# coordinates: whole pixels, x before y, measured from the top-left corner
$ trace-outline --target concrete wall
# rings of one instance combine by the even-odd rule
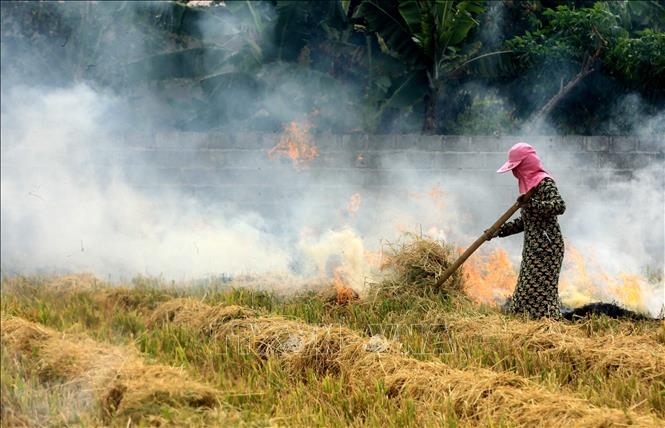
[[[602,177],[593,177],[594,174],[579,174],[579,167],[592,171],[601,167],[627,176],[636,169],[665,160],[665,136],[648,137],[568,136],[504,137],[393,135],[320,135],[311,138],[318,151],[318,156],[312,161],[299,167],[286,157],[268,155],[270,150],[278,144],[281,135],[260,133],[229,134],[216,132],[206,133],[182,133],[149,135],[128,135],[124,137],[126,144],[119,144],[118,149],[105,152],[103,158],[110,162],[118,162],[126,168],[127,175],[135,185],[147,188],[179,187],[197,193],[205,189],[243,186],[258,191],[283,185],[294,188],[331,182],[326,178],[344,177],[347,184],[369,187],[394,186],[399,184],[390,181],[390,173],[401,170],[417,170],[424,174],[441,173],[448,175],[492,174],[505,159],[507,149],[514,143],[523,139],[536,147],[547,168],[570,177],[567,185],[602,185]],[[154,168],[159,174],[148,177],[143,172],[142,165]]]
[[[2,176],[25,198],[12,200],[25,212],[28,233],[41,233],[28,222],[42,214],[50,226],[49,210],[57,217],[73,215],[73,221],[86,214],[68,206],[79,198],[94,197],[97,205],[90,214],[106,219],[105,211],[118,208],[121,226],[127,220],[122,213],[123,197],[129,197],[131,221],[140,223],[142,209],[158,210],[163,201],[167,225],[179,223],[172,216],[192,217],[185,223],[213,221],[250,223],[253,230],[269,231],[268,235],[296,239],[303,224],[320,231],[348,224],[370,238],[390,238],[397,228],[443,227],[447,233],[475,234],[494,222],[518,195],[515,180],[510,174],[496,175],[496,169],[505,161],[507,150],[521,138],[511,136],[491,137],[396,135],[317,135],[311,139],[320,153],[311,163],[296,166],[288,157],[269,157],[270,151],[279,143],[281,134],[208,132],[117,135],[111,142],[105,137],[80,149],[85,153],[37,153],[28,149],[2,152]],[[545,137],[523,138],[536,147],[547,169],[551,171],[569,208],[562,220],[569,235],[583,238],[581,242],[597,240],[601,248],[622,248],[637,243],[641,246],[635,257],[651,253],[661,264],[665,223],[662,203],[665,157],[665,138],[585,136]],[[348,204],[356,192],[362,197],[362,206],[356,215],[349,214]],[[125,192],[125,183],[149,197],[134,200],[134,191]],[[438,185],[444,194],[437,201],[427,197]],[[632,176],[648,178],[623,185]],[[645,166],[651,166],[649,174],[635,174]],[[61,184],[39,181],[67,179]],[[160,218],[157,212],[145,218]],[[201,204],[187,203],[190,197]],[[173,203],[184,211],[173,210]],[[587,191],[604,188],[608,191]],[[67,226],[68,217],[61,220]]]

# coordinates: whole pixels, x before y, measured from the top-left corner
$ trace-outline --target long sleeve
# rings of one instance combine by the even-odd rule
[[[522,208],[522,216],[517,218],[502,225],[492,237],[505,237],[525,231],[525,219],[530,228],[542,226],[534,226],[541,224],[541,221],[564,213],[566,209],[565,203],[560,195],[556,186],[553,180],[549,178],[545,178],[539,184],[536,190]]]
[[[500,237],[504,237],[519,233],[524,231],[524,225],[523,221],[521,217],[517,217],[517,218],[511,221],[505,223],[497,230],[496,236]]]
[[[553,180],[545,179],[542,184],[538,192],[530,198],[524,208],[526,210],[531,214],[548,216],[561,215],[565,212],[566,206]]]

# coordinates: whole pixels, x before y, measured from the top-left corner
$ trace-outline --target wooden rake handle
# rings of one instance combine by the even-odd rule
[[[461,254],[455,262],[451,265],[448,268],[437,281],[435,285],[435,289],[439,289],[443,284],[467,259],[503,225],[522,205],[528,201],[535,189],[536,188],[531,188],[524,196],[521,202],[517,201],[493,224]]]

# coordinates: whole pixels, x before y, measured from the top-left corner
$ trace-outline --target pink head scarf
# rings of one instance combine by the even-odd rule
[[[521,142],[514,145],[508,152],[508,161],[496,172],[503,173],[512,170],[514,175],[518,180],[519,192],[523,194],[539,184],[545,177],[553,178],[543,167],[539,158],[535,150],[531,145]]]

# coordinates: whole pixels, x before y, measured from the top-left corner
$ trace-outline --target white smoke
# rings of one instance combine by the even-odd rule
[[[321,273],[334,259],[351,266],[353,284],[360,284],[367,270],[360,266],[363,251],[379,251],[384,241],[396,241],[404,230],[464,246],[470,244],[512,204],[517,193],[514,177],[494,174],[503,159],[493,154],[506,151],[520,139],[534,144],[548,169],[552,171],[569,209],[560,219],[564,237],[599,269],[609,275],[630,274],[644,276],[646,269],[663,272],[664,242],[663,161],[657,159],[628,178],[617,176],[611,169],[589,164],[580,159],[558,155],[530,137],[474,139],[474,157],[464,153],[433,154],[397,153],[377,148],[390,145],[394,136],[376,137],[365,148],[376,153],[376,179],[364,186],[366,175],[348,176],[314,166],[297,178],[304,191],[299,201],[283,209],[287,214],[278,232],[275,219],[235,207],[214,197],[204,201],[174,189],[168,192],[139,190],[134,181],[159,181],[161,177],[149,162],[129,162],[113,154],[129,152],[118,134],[134,131],[137,124],[152,134],[159,132],[172,118],[187,115],[176,105],[154,95],[134,104],[127,96],[95,91],[84,85],[51,87],[10,85],[3,79],[1,107],[2,115],[1,247],[3,272],[31,272],[90,271],[106,277],[121,278],[138,274],[159,275],[176,280],[223,274],[278,272],[292,270],[296,264],[303,273]],[[354,93],[343,84],[321,79],[307,85],[307,75],[291,76],[295,66],[272,64],[254,71],[273,81],[258,103],[276,120],[287,122],[305,118],[312,107],[305,96],[313,88],[339,110],[339,120],[352,128],[360,119],[348,105]],[[223,43],[248,25],[230,20],[225,23],[203,21],[200,27],[211,43]],[[654,130],[662,129],[662,114],[630,116],[638,136],[654,135]],[[645,288],[646,306],[655,314],[661,307],[665,294],[661,272],[660,281]],[[504,248],[519,267],[522,236],[489,242],[485,249]],[[345,211],[349,198],[356,193],[363,199],[356,213]],[[345,147],[334,155],[356,157],[358,151]],[[634,111],[635,97],[629,97],[624,111]],[[504,109],[513,103],[497,98],[495,105]],[[144,48],[138,36],[131,57]],[[271,184],[293,185],[277,175]],[[594,186],[579,183],[600,179],[605,184]],[[234,106],[239,100],[229,95],[223,101]],[[305,239],[298,236],[301,230],[311,230]],[[597,295],[612,298],[611,289]],[[501,20],[500,8],[495,7],[497,23]],[[244,189],[247,183],[237,181],[237,188]],[[496,141],[506,142],[505,147],[497,147]],[[257,171],[266,165],[251,165]],[[186,86],[185,96],[193,97]],[[541,129],[536,134],[552,133]],[[330,189],[326,194],[315,189]]]
[[[105,162],[110,149],[122,150],[121,141],[114,140],[107,125],[114,120],[112,113],[122,101],[111,96],[97,94],[85,86],[53,90],[17,87],[3,95],[2,106],[2,268],[16,271],[53,270],[91,271],[97,274],[116,278],[140,273],[178,279],[221,273],[263,272],[285,270],[289,259],[275,238],[263,231],[261,218],[250,213],[238,215],[174,195],[154,197],[136,190],[124,180],[122,165]],[[142,173],[147,176],[151,172],[147,168]]]

